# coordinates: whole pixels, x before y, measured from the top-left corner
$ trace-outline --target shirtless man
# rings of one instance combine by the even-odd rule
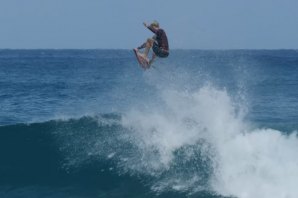
[[[168,40],[165,31],[159,27],[159,23],[157,21],[153,21],[149,26],[144,22],[143,25],[153,32],[155,34],[152,38],[148,38],[146,42],[139,47],[134,49],[136,51],[145,48],[144,53],[141,55],[148,61],[149,65],[155,60],[156,57],[166,58],[169,54],[169,49]],[[153,52],[151,60],[149,62],[148,55],[149,51],[152,47]]]

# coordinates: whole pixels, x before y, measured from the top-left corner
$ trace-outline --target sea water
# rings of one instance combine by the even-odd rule
[[[258,198],[298,198],[297,184],[298,180],[298,50],[172,50],[169,58],[157,60],[149,70],[144,71],[137,63],[132,50],[0,50],[0,197],[73,197],[77,198],[116,197],[184,197],[217,198],[221,197]]]

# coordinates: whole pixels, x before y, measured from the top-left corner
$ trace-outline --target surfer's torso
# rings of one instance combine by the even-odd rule
[[[148,30],[149,28],[156,36],[155,40],[157,41],[158,45],[158,47],[163,49],[164,50],[169,51],[168,39],[167,38],[166,34],[164,30],[160,28],[157,29],[150,26],[148,26]]]

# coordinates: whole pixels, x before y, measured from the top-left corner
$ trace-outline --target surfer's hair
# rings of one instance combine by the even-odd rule
[[[154,20],[151,24],[151,26],[159,28],[159,24],[158,21]]]

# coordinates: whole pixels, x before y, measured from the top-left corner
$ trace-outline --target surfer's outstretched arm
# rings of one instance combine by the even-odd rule
[[[157,33],[157,29],[153,27],[155,26],[153,25],[152,24],[148,26],[145,22],[143,23],[146,28],[147,28],[155,34]]]

